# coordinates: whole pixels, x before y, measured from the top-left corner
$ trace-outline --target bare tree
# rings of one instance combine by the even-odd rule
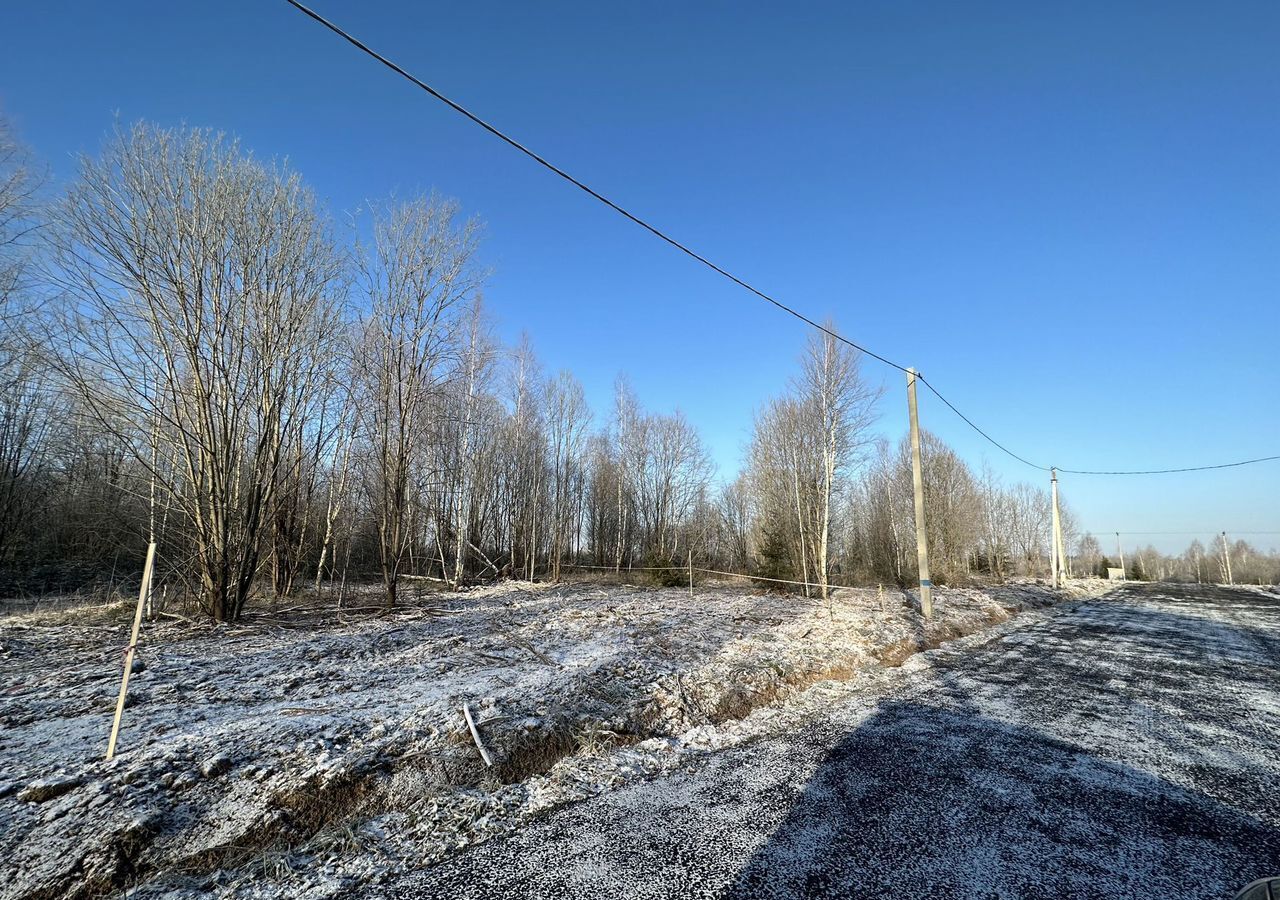
[[[33,308],[35,299],[27,283],[26,274],[30,267],[35,234],[41,223],[38,213],[40,192],[46,178],[43,168],[38,165],[29,149],[16,137],[8,121],[0,116],[0,364],[4,357],[25,346],[27,333],[21,321]]]
[[[1002,486],[998,477],[988,464],[984,462],[981,476],[977,484],[981,509],[983,556],[988,572],[1000,581],[1004,581],[1011,552],[1011,536],[1012,504],[1008,493]]]
[[[743,571],[747,568],[750,550],[750,512],[749,485],[745,476],[739,475],[734,481],[726,484],[721,488],[717,501],[721,529],[726,539],[726,564],[734,571]]]
[[[922,471],[926,504],[931,570],[939,580],[950,580],[970,573],[972,555],[976,551],[981,525],[981,503],[977,484],[967,465],[954,450],[929,431],[921,431]],[[911,468],[909,443],[905,438],[899,446],[899,476],[902,482],[910,484]]]
[[[453,535],[453,573],[444,575],[457,588],[461,586],[469,553],[483,553],[472,541],[484,539],[473,532],[472,525],[478,514],[477,504],[482,494],[482,481],[485,477],[484,465],[489,455],[483,451],[486,436],[481,433],[494,423],[483,420],[484,396],[489,394],[497,350],[481,300],[477,295],[470,303],[465,313],[461,337],[460,357],[448,413],[444,418],[441,431],[449,435],[448,463],[444,473],[444,491],[449,500],[449,520],[445,528]]]
[[[1009,492],[1010,517],[1009,526],[1013,545],[1017,551],[1022,574],[1035,575],[1045,571],[1050,542],[1051,499],[1046,491],[1020,481]]]
[[[1197,583],[1203,583],[1205,562],[1207,556],[1204,544],[1198,539],[1194,539],[1184,554],[1189,571],[1193,572]]]
[[[802,372],[793,390],[803,406],[802,424],[814,434],[803,446],[817,446],[821,472],[813,516],[816,521],[816,571],[823,600],[827,598],[830,569],[829,555],[833,499],[842,488],[845,474],[862,460],[872,443],[870,428],[876,417],[875,408],[883,390],[873,387],[861,378],[858,352],[839,342],[829,332],[811,335],[802,360]]]
[[[45,374],[48,364],[31,332],[30,317],[36,305],[26,275],[31,263],[31,238],[38,226],[37,195],[44,178],[28,149],[16,139],[7,121],[0,117],[0,563],[11,558],[18,525],[30,516],[42,487],[42,470],[57,401]]]
[[[613,561],[615,572],[620,571],[625,553],[631,542],[631,526],[635,513],[635,465],[643,456],[639,403],[628,380],[620,375],[615,381],[614,390],[613,447],[616,471],[615,482],[615,525],[616,533]]]
[[[882,392],[861,379],[858,353],[825,333],[811,337],[801,358],[801,370],[787,394],[770,402],[757,417],[751,446],[752,484],[762,532],[760,544],[764,556],[777,558],[783,547],[790,546],[790,554],[808,593],[811,569],[822,596],[827,598],[831,571],[831,540],[835,510],[850,508],[841,499],[853,470],[865,460],[873,444],[870,428],[876,417],[875,406]]]
[[[808,534],[800,481],[805,480],[806,489],[815,478],[814,473],[801,473],[802,462],[812,460],[813,455],[800,445],[809,435],[801,425],[802,416],[799,405],[788,397],[779,397],[770,401],[756,417],[749,452],[749,473],[755,516],[756,543],[759,549],[761,574],[766,577],[801,578],[808,594],[809,570]]]
[[[647,415],[639,426],[643,437],[643,456],[633,467],[642,550],[647,561],[660,565],[678,563],[677,548],[681,524],[691,515],[698,500],[704,493],[712,474],[711,464],[697,432],[682,413],[678,411],[672,415]]]
[[[319,544],[316,590],[333,535],[334,522],[341,511],[345,493],[350,454],[354,405],[351,400],[349,336],[335,330],[325,354],[317,360],[311,379],[315,386],[310,404],[285,450],[286,464],[280,471],[281,483],[272,534],[272,578],[277,598],[290,595],[313,545]]]
[[[908,524],[914,513],[911,496],[911,484],[903,482],[901,467],[887,440],[876,441],[873,457],[858,491],[852,495],[848,516],[857,522],[852,532],[859,545],[859,552],[850,554],[858,556],[863,570],[878,579],[904,584],[908,567],[908,554],[914,560],[915,553],[914,538],[907,535]]]
[[[44,490],[44,471],[48,453],[48,436],[54,420],[53,407],[56,401],[35,353],[29,350],[16,350],[3,364],[3,380],[0,384],[0,564],[12,561],[21,525],[30,517]]]
[[[473,295],[481,280],[472,263],[480,229],[474,220],[459,224],[457,203],[420,196],[407,202],[374,205],[371,214],[372,242],[359,253],[359,280],[369,303],[361,352],[360,430],[370,450],[370,490],[376,510],[379,554],[388,608],[396,604],[399,578],[405,571],[414,535],[415,487],[433,489],[433,473],[416,468],[432,429],[431,412],[458,356],[458,311]]]
[[[507,386],[509,413],[502,432],[507,448],[503,465],[504,501],[507,511],[509,550],[512,571],[533,580],[536,570],[539,532],[538,521],[543,508],[545,455],[543,396],[537,388],[541,381],[541,370],[526,333],[510,355],[507,370]]]
[[[1076,554],[1086,572],[1090,575],[1098,575],[1101,561],[1103,557],[1101,544],[1092,533],[1085,533],[1078,542]]]
[[[158,128],[143,124],[115,131],[98,159],[81,158],[79,178],[54,213],[55,272],[67,295],[59,317],[64,341],[61,366],[81,408],[119,441],[182,518],[192,545],[195,572],[205,608],[217,621],[238,618],[258,572],[263,533],[274,516],[288,462],[287,449],[305,424],[339,320],[341,259],[313,197],[296,174],[252,160],[235,142],[203,130]]]
[[[551,536],[551,570],[553,580],[559,580],[561,568],[578,512],[574,487],[582,472],[586,432],[591,416],[581,385],[568,371],[563,371],[546,383],[547,436],[550,444]]]

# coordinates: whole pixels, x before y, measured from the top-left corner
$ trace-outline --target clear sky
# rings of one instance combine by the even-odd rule
[[[1280,3],[1200,3],[442,3],[315,0],[316,9],[563,167],[742,277],[903,365],[914,365],[995,437],[1035,461],[1077,469],[1152,468],[1212,463],[1280,453]],[[572,368],[603,417],[615,373],[626,370],[649,409],[682,408],[707,438],[723,475],[736,470],[755,407],[784,385],[805,337],[804,326],[681,256],[391,74],[279,0],[86,2],[8,4],[0,64],[0,107],[61,180],[72,172],[75,152],[96,149],[114,117],[217,127],[237,135],[260,156],[288,157],[339,215],[371,197],[435,188],[487,222],[488,300],[508,341],[527,329],[548,369]],[[1120,479],[1064,477],[1063,490],[1087,529],[1106,531],[1280,531],[1280,462],[1216,473]],[[1010,481],[1048,479],[999,454],[926,393],[921,419],[976,466],[986,457]],[[902,374],[868,360],[866,373],[888,385],[881,427],[895,438],[906,428]],[[1191,536],[1152,536],[1158,547],[1180,550]]]

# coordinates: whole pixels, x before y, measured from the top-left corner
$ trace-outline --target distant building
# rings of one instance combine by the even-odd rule
[[[1122,568],[1108,567],[1107,574],[1109,580],[1126,580],[1125,575],[1125,570]]]

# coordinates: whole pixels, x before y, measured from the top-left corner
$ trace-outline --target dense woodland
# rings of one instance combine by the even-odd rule
[[[800,348],[794,378],[758,407],[744,471],[731,478],[715,471],[696,428],[679,412],[649,410],[620,375],[610,409],[591,410],[572,372],[544,372],[529,340],[503,347],[484,304],[479,225],[449,201],[430,195],[371,203],[349,225],[337,226],[296,172],[253,158],[234,141],[208,131],[137,126],[117,128],[67,187],[57,192],[11,133],[0,126],[0,581],[3,592],[56,592],[135,581],[148,540],[159,543],[160,582],[219,620],[235,619],[253,601],[381,578],[388,606],[415,577],[454,587],[499,577],[558,579],[585,566],[619,570],[687,565],[810,583],[815,594],[841,583],[912,584],[917,577],[909,446],[885,441],[874,428],[882,397],[854,351],[819,333]],[[938,582],[1047,573],[1050,517],[1048,490],[974,470],[934,435],[925,434],[922,453],[933,575]],[[1222,580],[1223,549],[1194,545],[1180,558],[1144,551],[1127,561],[1132,577]],[[1236,581],[1280,580],[1280,559],[1237,542],[1230,557]],[[1076,575],[1114,566],[1091,535],[1077,535],[1068,509],[1064,527]]]

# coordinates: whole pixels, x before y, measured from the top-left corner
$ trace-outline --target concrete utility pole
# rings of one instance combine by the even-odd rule
[[[1127,581],[1127,572],[1125,565],[1122,545],[1120,535],[1120,533],[1116,533],[1118,551],[1121,564],[1122,574],[1122,580]]]
[[[1228,584],[1233,585],[1234,583],[1231,567],[1230,553],[1227,535],[1224,530],[1221,535],[1226,572]]]
[[[1061,586],[1062,572],[1061,561],[1062,557],[1059,507],[1058,498],[1058,481],[1055,467],[1051,469],[1052,523],[1052,559],[1051,566],[1053,587],[1057,589]]]
[[[916,373],[913,367],[906,370],[914,494],[914,502],[921,608],[925,619],[932,619],[932,583],[930,579],[927,536],[925,520],[921,450],[917,411],[916,386]]]

